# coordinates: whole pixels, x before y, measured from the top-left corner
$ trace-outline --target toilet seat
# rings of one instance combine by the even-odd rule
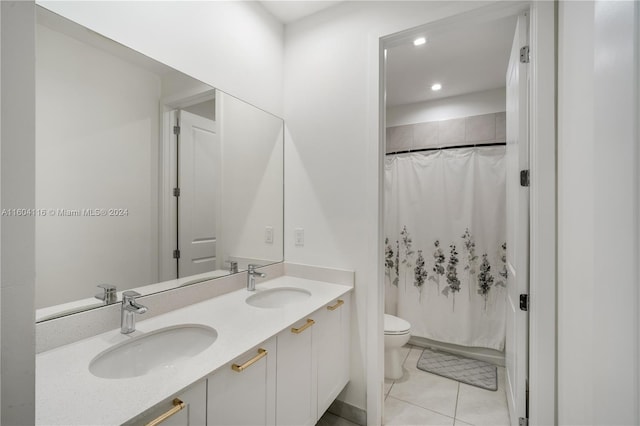
[[[410,327],[410,323],[398,317],[388,314],[384,314],[384,335],[400,335],[409,333]]]

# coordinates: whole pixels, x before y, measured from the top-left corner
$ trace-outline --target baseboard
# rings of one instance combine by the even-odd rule
[[[327,411],[335,415],[343,418],[353,423],[357,424],[361,426],[366,426],[366,412],[365,410],[342,401],[336,399],[330,406]]]
[[[505,363],[504,352],[498,351],[493,349],[473,347],[469,347],[446,343],[436,341],[422,337],[412,336],[410,337],[409,344],[420,347],[436,349],[463,356],[487,362],[504,367]]]

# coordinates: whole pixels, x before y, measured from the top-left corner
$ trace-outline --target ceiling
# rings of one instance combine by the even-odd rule
[[[421,46],[414,46],[412,40],[387,50],[387,106],[393,106],[421,102],[469,93],[505,87],[505,77],[517,19],[513,16],[453,31],[436,34],[431,36],[426,31],[427,43]],[[441,83],[442,89],[436,92],[430,89],[434,83]]]
[[[297,0],[299,1],[283,1],[261,0],[261,4],[275,17],[284,24],[290,23],[317,12],[343,2],[344,0],[337,1],[331,0],[309,1]]]

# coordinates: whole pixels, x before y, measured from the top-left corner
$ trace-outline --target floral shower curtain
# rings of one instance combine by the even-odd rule
[[[388,156],[385,162],[385,294],[385,311],[410,321],[413,335],[454,344],[503,350],[505,337],[506,263],[505,147],[465,148]]]

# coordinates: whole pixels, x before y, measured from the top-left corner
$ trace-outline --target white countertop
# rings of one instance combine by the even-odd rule
[[[121,424],[183,390],[192,384],[204,378],[258,344],[270,338],[331,301],[351,291],[352,287],[287,276],[283,276],[258,284],[256,292],[282,286],[303,288],[311,292],[311,297],[298,303],[275,309],[253,307],[245,303],[245,299],[252,294],[243,289],[236,291],[145,320],[143,315],[137,317],[137,331],[129,336],[136,337],[142,333],[177,324],[201,324],[211,326],[217,330],[218,336],[215,342],[201,353],[188,360],[161,371],[155,371],[143,376],[125,379],[104,379],[93,376],[88,369],[90,361],[96,356],[113,345],[131,338],[117,329],[36,355],[36,425],[112,425]]]

